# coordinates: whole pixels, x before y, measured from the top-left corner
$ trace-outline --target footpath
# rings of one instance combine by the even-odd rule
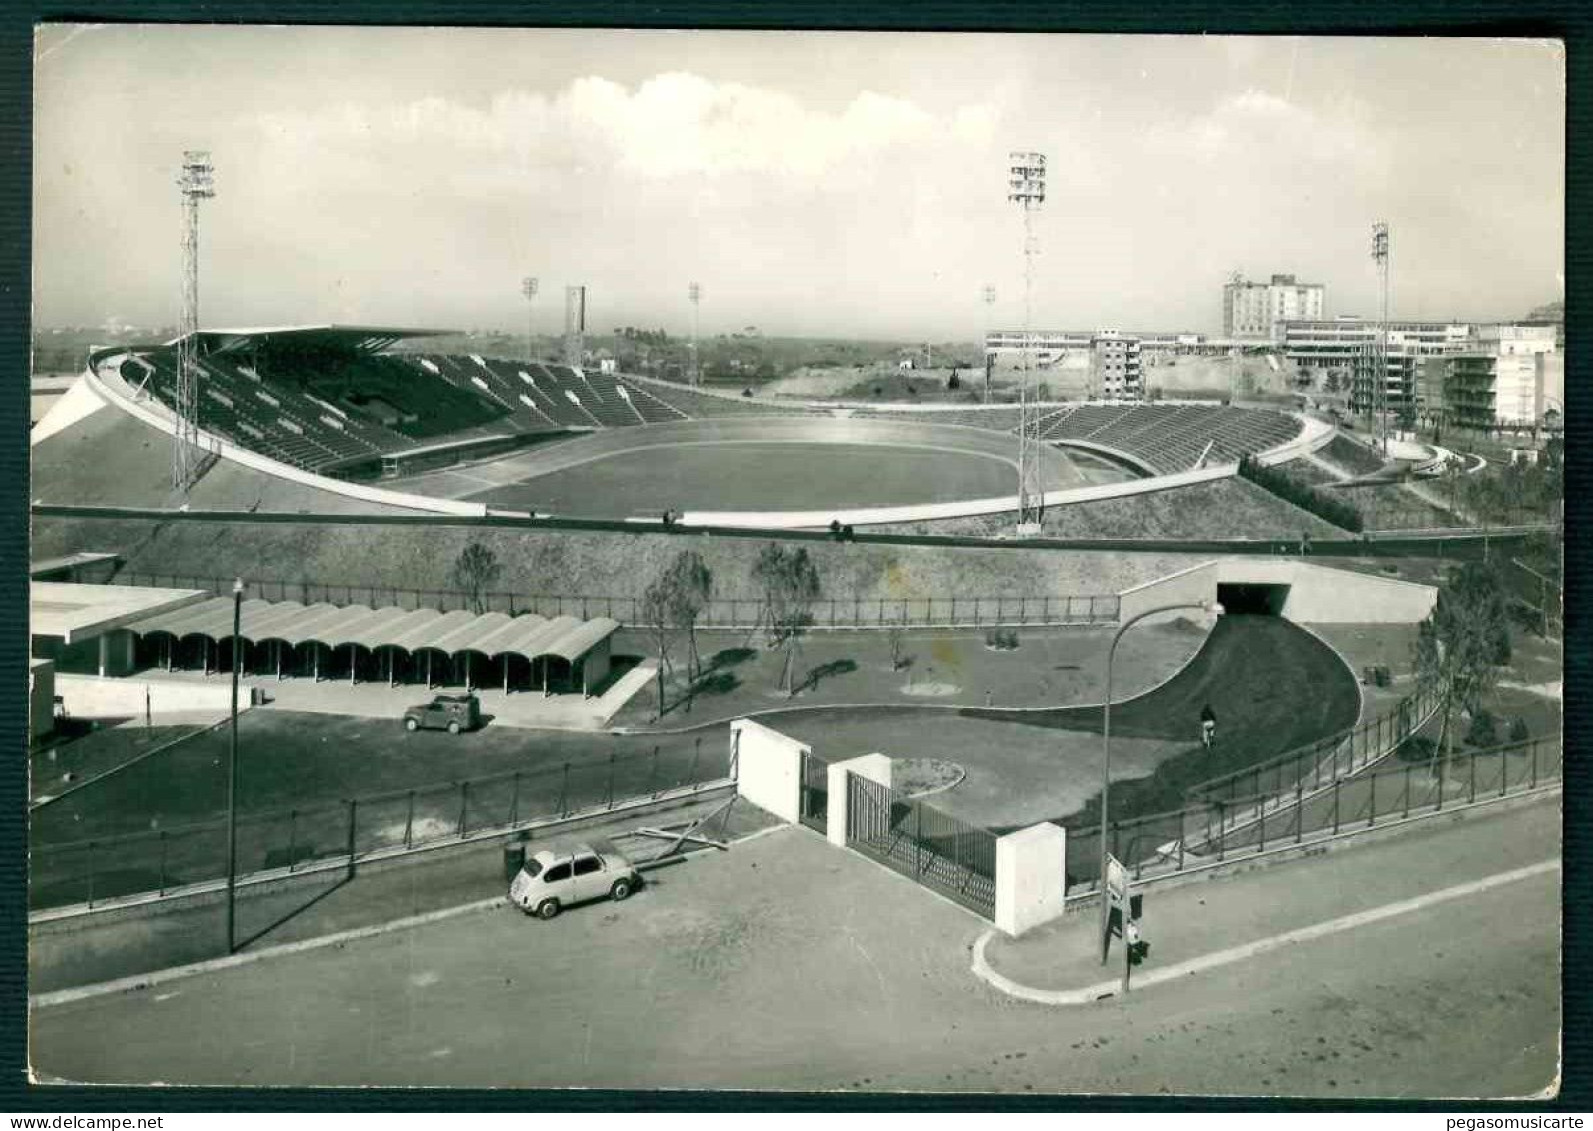
[[[1427,818],[1407,826],[1340,841],[1331,852],[1320,848],[1248,865],[1241,859],[1214,877],[1137,888],[1143,894],[1142,935],[1151,946],[1146,960],[1132,970],[1130,987],[1154,993],[1156,983],[1245,959],[1259,952],[1317,937],[1350,940],[1355,927],[1392,915],[1419,915],[1423,907],[1487,890],[1488,886],[1531,881],[1560,859],[1561,804],[1558,792]],[[1123,940],[1114,938],[1108,964],[1099,961],[1099,905],[1090,903],[1073,910],[1062,919],[1012,940],[992,930],[975,945],[974,973],[1010,996],[1051,1005],[1083,1004],[1120,991]],[[1558,918],[1558,905],[1545,911]]]

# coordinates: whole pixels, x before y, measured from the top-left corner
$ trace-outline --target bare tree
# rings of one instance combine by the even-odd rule
[[[782,647],[785,653],[781,685],[788,695],[793,693],[792,676],[801,634],[812,621],[812,608],[821,592],[818,572],[805,547],[799,546],[788,549],[780,544],[772,542],[765,546],[754,565],[753,577],[763,596],[765,622],[771,645]]]
[[[486,593],[502,572],[501,568],[492,549],[477,541],[471,541],[460,553],[453,566],[451,575],[454,587],[463,591],[472,610],[478,615],[486,611]]]
[[[676,555],[662,576],[672,624],[686,633],[688,645],[688,680],[693,683],[700,677],[700,662],[695,637],[695,624],[711,597],[713,580],[711,571],[696,550],[685,550]]]
[[[648,585],[643,595],[639,611],[642,624],[652,637],[659,657],[657,680],[658,713],[661,718],[666,710],[665,683],[665,668],[672,667],[668,654],[669,635],[673,624],[673,605],[665,575],[661,575]]]
[[[1452,757],[1454,718],[1457,709],[1474,714],[1497,681],[1500,666],[1509,662],[1511,654],[1507,614],[1502,587],[1496,572],[1481,563],[1466,563],[1440,591],[1433,611],[1420,626],[1415,648],[1418,677],[1444,692],[1440,741],[1445,767]]]

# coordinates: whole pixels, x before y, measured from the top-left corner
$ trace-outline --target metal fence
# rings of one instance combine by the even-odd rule
[[[678,797],[728,783],[735,772],[727,752],[695,743],[630,755],[396,790],[314,806],[239,815],[237,826],[239,875],[277,870],[291,874],[328,859],[358,860],[373,854],[431,847],[548,821],[602,813],[634,802]],[[32,910],[146,894],[163,895],[177,887],[225,878],[228,845],[226,820],[219,818],[185,826],[139,834],[31,845],[29,903]]]
[[[1537,630],[1545,637],[1563,637],[1563,617],[1564,595],[1563,587],[1557,580],[1538,571],[1517,559],[1510,558],[1502,571],[1506,588],[1518,603],[1534,614]]]
[[[1231,804],[1238,798],[1285,793],[1301,782],[1314,789],[1341,777],[1354,773],[1388,754],[1418,729],[1438,710],[1444,700],[1441,690],[1423,683],[1410,695],[1399,700],[1392,711],[1262,763],[1196,784],[1188,792],[1202,800]]]
[[[1109,851],[1131,868],[1135,879],[1160,877],[1353,830],[1370,828],[1451,807],[1528,792],[1562,779],[1564,745],[1559,734],[1443,758],[1442,754],[1419,762],[1393,762],[1315,787],[1302,778],[1284,792],[1205,802],[1174,811],[1111,823],[1108,835]],[[1095,892],[1099,872],[1100,828],[1069,830],[1067,847],[1068,895]]]
[[[953,818],[922,801],[911,800],[885,786],[848,771],[847,776],[847,845],[988,918],[993,918],[995,907],[996,836],[990,831]]]
[[[822,598],[814,605],[812,629],[915,627],[1056,626],[1115,624],[1120,600],[1116,595],[1070,596],[1010,596],[978,594],[901,598],[859,596]],[[414,609],[463,610],[475,607],[467,591],[250,579],[245,581],[245,596],[251,599]],[[482,610],[550,616],[607,617],[632,625],[642,624],[640,595],[526,594],[493,591],[479,595]],[[701,628],[752,629],[761,625],[764,602],[758,597],[729,597],[710,600],[696,624]],[[111,579],[118,584],[197,589],[229,594],[234,580],[210,576],[123,571]]]
[[[811,752],[803,750],[800,760],[799,816],[802,823],[822,833],[827,833],[828,823],[828,763]]]

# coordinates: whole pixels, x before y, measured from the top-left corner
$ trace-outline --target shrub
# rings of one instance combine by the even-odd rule
[[[1396,756],[1401,762],[1420,763],[1430,761],[1436,752],[1436,743],[1430,738],[1423,736],[1412,736],[1400,744],[1396,751]]]
[[[987,646],[996,650],[1005,651],[1016,650],[1020,645],[1018,633],[1012,629],[998,629],[987,630],[985,634],[985,642]]]
[[[1497,723],[1494,715],[1485,708],[1480,708],[1472,714],[1466,737],[1467,744],[1476,747],[1486,747],[1497,744]]]
[[[1241,457],[1238,467],[1239,475],[1288,502],[1305,510],[1343,529],[1358,533],[1363,529],[1364,521],[1359,509],[1351,503],[1298,480],[1276,468],[1262,466],[1249,456]]]
[[[1510,723],[1508,734],[1510,742],[1523,742],[1530,738],[1530,729],[1524,717],[1520,716],[1514,716]]]

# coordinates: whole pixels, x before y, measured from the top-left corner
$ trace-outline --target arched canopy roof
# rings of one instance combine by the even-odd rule
[[[431,649],[451,656],[471,651],[492,658],[516,654],[531,662],[543,656],[555,656],[573,663],[619,628],[618,622],[606,617],[585,620],[565,615],[548,618],[533,613],[513,616],[500,612],[477,614],[464,610],[441,612],[431,609],[405,610],[395,606],[373,609],[363,605],[342,606],[249,600],[242,603],[241,637],[254,642],[279,640],[293,647],[311,643],[333,648],[355,645],[372,650],[388,646],[410,652]],[[232,637],[233,599],[228,595],[134,621],[125,627],[137,634],[168,633],[178,637],[200,635],[219,641]]]

